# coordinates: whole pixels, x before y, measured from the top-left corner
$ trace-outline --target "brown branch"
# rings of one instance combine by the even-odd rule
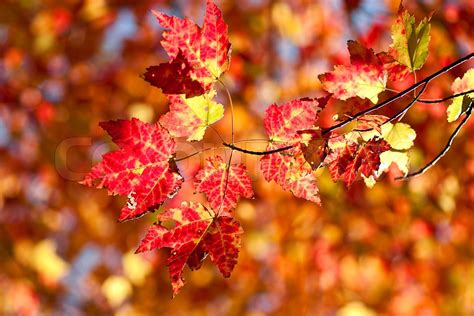
[[[400,117],[400,119],[404,116],[409,109],[415,104],[421,95],[422,95],[426,88],[428,83],[426,82],[422,87],[420,91],[421,92],[416,93],[415,91],[415,97],[410,101],[408,105],[391,117],[385,122],[382,125],[386,123],[390,122]]]
[[[287,146],[272,150],[266,151],[253,151],[241,148],[236,146],[232,144],[229,144],[224,142],[223,144],[224,146],[237,151],[248,154],[255,155],[265,155],[274,153],[281,152],[288,150],[294,147],[294,145]]]
[[[416,83],[392,97],[352,116],[346,120],[339,123],[322,131],[322,135],[325,135],[348,124],[357,119],[365,115],[380,109],[401,98],[412,91],[423,85],[422,89],[412,101],[403,109],[388,120],[391,121],[399,117],[411,108],[416,102],[427,103],[437,103],[474,92],[473,90],[449,96],[445,98],[437,100],[423,100],[418,98],[423,92],[430,81],[474,57],[474,53],[470,53],[464,57],[459,59],[422,80]],[[223,142],[224,146],[236,151],[252,155],[265,155],[285,151],[295,147],[291,145],[268,151],[255,151],[244,149],[229,143]],[[183,160],[190,157],[185,157],[175,160],[178,161]],[[189,155],[191,156],[198,154],[200,152]]]
[[[471,116],[474,104],[472,100],[465,114],[466,114],[461,122],[454,131],[450,137],[446,145],[440,153],[432,160],[421,169],[413,173],[408,174],[404,176],[395,178],[397,180],[404,180],[408,178],[413,177],[420,175],[424,173],[438,162],[450,149],[454,140],[462,128],[464,126]]]
[[[433,100],[427,99],[418,99],[418,101],[419,103],[432,104],[440,103],[457,97],[466,95],[472,93],[474,93],[474,90],[469,90],[464,92],[451,95],[444,98],[438,99],[431,99]]]

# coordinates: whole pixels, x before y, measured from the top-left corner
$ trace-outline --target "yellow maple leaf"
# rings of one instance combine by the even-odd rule
[[[213,99],[216,93],[214,89],[203,95],[190,98],[186,98],[185,95],[172,95],[168,96],[170,101],[170,111],[160,118],[160,122],[169,132],[173,137],[187,137],[187,141],[197,141],[202,140],[207,127],[221,119],[224,114],[224,109],[223,105],[214,101]]]
[[[394,124],[388,123],[382,126],[381,130],[382,138],[386,140],[393,149],[398,150],[406,150],[412,147],[414,143],[413,142],[416,137],[416,133],[408,124],[402,123],[398,123]]]
[[[447,118],[448,122],[452,122],[456,121],[459,117],[466,109],[468,104],[474,97],[474,93],[469,93],[469,94],[462,96],[455,97],[447,110]],[[453,93],[456,94],[468,91],[474,89],[474,68],[471,68],[464,74],[462,78],[458,78],[453,82],[452,87]]]

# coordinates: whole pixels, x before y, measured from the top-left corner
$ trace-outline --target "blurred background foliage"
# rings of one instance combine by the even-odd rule
[[[319,171],[323,207],[294,198],[276,185],[263,182],[255,157],[235,157],[249,166],[257,194],[254,200],[241,201],[235,213],[245,231],[239,262],[231,278],[225,280],[212,265],[206,264],[197,272],[186,271],[187,287],[172,301],[168,273],[162,252],[134,255],[135,248],[156,215],[150,214],[136,221],[119,224],[115,221],[124,199],[108,197],[106,191],[89,189],[76,184],[112,145],[97,123],[103,120],[134,117],[153,122],[168,109],[166,97],[139,77],[146,67],[168,60],[159,43],[162,30],[152,16],[151,9],[202,21],[205,0],[160,1],[156,0],[1,0],[0,7],[0,315],[333,315],[342,316],[405,315],[474,315],[474,122],[470,122],[445,158],[426,174],[407,182],[393,182],[393,173],[368,190],[360,180],[349,190],[331,181],[326,171]],[[389,32],[399,5],[399,0],[287,0],[217,0],[229,27],[233,49],[231,68],[224,78],[236,103],[236,140],[264,138],[261,116],[267,105],[298,97],[323,95],[316,75],[329,70],[337,63],[347,63],[346,40],[357,39],[377,51],[386,50],[391,41]],[[433,11],[430,53],[426,66],[417,74],[419,79],[474,50],[474,6],[471,0],[406,1],[406,7],[420,19]],[[417,130],[416,149],[411,152],[412,168],[420,167],[442,148],[454,126],[445,121],[445,104],[416,106],[404,119]],[[450,94],[450,83],[470,66],[466,64],[431,83],[424,98],[439,98]],[[179,157],[220,142],[210,131],[202,144],[180,143]],[[210,151],[182,162],[179,167],[189,179],[204,158],[219,151]],[[189,184],[165,208],[195,197]],[[228,114],[215,128],[228,140],[230,118]],[[391,88],[400,89],[411,84],[410,80]],[[243,145],[256,148],[266,145],[248,142]],[[344,104],[333,103],[334,114]],[[220,91],[219,98],[226,104],[225,95]],[[392,105],[392,110],[404,105],[400,102]],[[331,124],[329,113],[323,122]]]

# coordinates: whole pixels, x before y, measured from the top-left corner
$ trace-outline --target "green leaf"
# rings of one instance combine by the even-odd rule
[[[398,62],[408,67],[412,72],[421,68],[424,64],[428,55],[428,49],[430,38],[430,30],[431,26],[429,22],[431,17],[423,19],[416,27],[415,24],[415,18],[406,10],[400,4],[400,7],[397,19],[395,23],[392,27],[391,32],[393,42],[391,46],[390,53]]]

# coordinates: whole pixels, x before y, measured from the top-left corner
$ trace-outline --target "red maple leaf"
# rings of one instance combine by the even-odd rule
[[[362,131],[376,130],[379,134],[381,131],[381,127],[384,123],[388,121],[390,119],[386,116],[382,115],[364,115],[357,119],[357,130]]]
[[[373,51],[354,41],[348,41],[348,48],[350,55],[351,65],[337,65],[332,72],[319,75],[319,78],[325,90],[333,94],[334,97],[343,100],[353,97],[367,98],[373,103],[377,103],[378,99],[378,94],[385,90],[387,79],[387,73],[382,64]]]
[[[193,79],[191,76],[193,69],[181,51],[179,51],[178,55],[168,63],[162,63],[157,66],[152,66],[147,68],[145,74],[143,75],[144,79],[152,85],[161,89],[166,94],[184,94],[189,97],[200,95],[204,93],[204,89],[199,81]]]
[[[163,35],[162,45],[172,60],[180,58],[180,53],[187,63],[192,69],[186,74],[190,80],[199,82],[204,92],[209,90],[214,82],[228,69],[230,56],[230,43],[228,37],[228,28],[223,19],[221,12],[212,0],[208,0],[202,29],[192,21],[186,18],[182,19],[170,16],[160,12],[153,11],[161,26],[166,29]],[[186,94],[189,95],[198,95],[199,89]],[[161,82],[166,87],[164,78]],[[186,92],[177,92],[179,94]]]
[[[239,196],[249,198],[253,197],[252,180],[248,175],[246,167],[242,164],[233,164],[228,166],[220,156],[214,156],[208,158],[204,167],[196,175],[195,187],[198,192],[203,192],[206,196],[212,208],[218,211],[228,211],[236,207]]]
[[[377,172],[380,164],[380,153],[390,150],[390,146],[384,139],[372,139],[365,143],[361,144],[358,143],[341,136],[332,140],[334,142],[340,142],[340,144],[328,154],[325,160],[325,163],[328,167],[331,176],[334,181],[341,180],[346,183],[348,187],[354,182],[358,174],[362,174],[366,177],[372,177],[377,178],[378,176]]]
[[[148,231],[136,251],[138,253],[163,248],[171,248],[171,253],[167,261],[169,267],[174,296],[178,293],[184,284],[182,274],[186,264],[193,270],[200,268],[202,260],[209,254],[211,260],[218,268],[224,277],[229,277],[236,264],[240,245],[240,236],[243,232],[239,222],[227,215],[217,215],[214,211],[209,210],[199,203],[189,202],[183,202],[180,208],[171,209],[166,211],[158,216],[159,222],[154,224]],[[165,221],[174,221],[175,227],[169,230],[160,224]]]
[[[411,75],[410,69],[404,65],[400,63],[389,54],[390,53],[382,52],[377,54],[377,57],[383,65],[384,69],[387,71],[389,80],[394,81],[404,81],[407,77]]]
[[[263,156],[260,162],[260,167],[266,181],[274,181],[280,185],[283,189],[291,192],[297,197],[303,198],[312,201],[316,203],[320,203],[316,178],[311,166],[306,160],[299,145],[291,149]],[[274,145],[270,145],[266,148],[270,150],[282,148]]]
[[[273,104],[266,110],[264,120],[264,126],[270,140],[267,150],[272,150],[292,145],[291,149],[263,156],[261,160],[260,167],[266,180],[276,182],[285,190],[292,192],[295,196],[319,203],[318,189],[316,181],[316,177],[309,163],[307,163],[301,148],[303,144],[305,145],[311,140],[311,133],[307,132],[317,128],[316,123],[318,119],[319,113],[324,107],[329,98],[311,99],[305,98],[288,102],[280,106]]]
[[[302,140],[301,135],[298,131],[307,130],[314,128],[319,114],[328,100],[328,98],[311,99],[309,98],[301,98],[303,99],[293,100],[279,106],[275,104],[270,105],[265,112],[264,121],[265,130],[271,141],[276,142],[294,143]]]
[[[94,167],[81,183],[90,187],[107,188],[109,193],[128,196],[129,200],[122,209],[119,217],[119,221],[129,220],[140,216],[160,206],[166,198],[171,197],[180,187],[183,180],[177,171],[176,166],[171,159],[175,152],[176,144],[167,131],[158,124],[150,124],[142,122],[137,119],[133,118],[129,120],[124,120],[101,122],[100,126],[112,136],[112,140],[120,147],[118,150],[105,154],[102,161]]]

